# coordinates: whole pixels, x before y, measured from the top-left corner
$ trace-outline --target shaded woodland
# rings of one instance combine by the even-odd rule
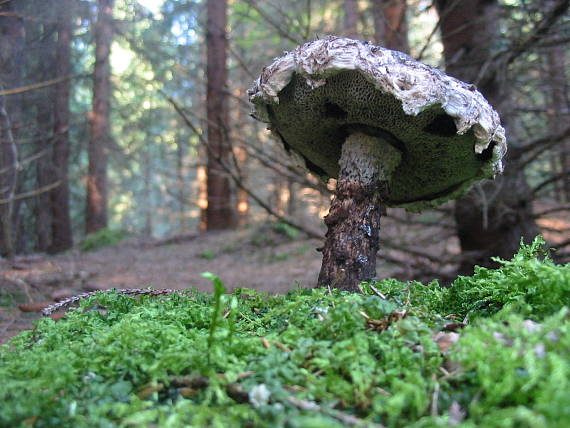
[[[300,0],[281,2],[274,0],[2,0],[0,6],[0,249],[2,257],[39,252],[56,253],[67,251],[90,234],[107,228],[153,238],[184,236],[200,231],[253,227],[267,221],[280,221],[311,237],[323,238],[322,218],[326,213],[335,187],[301,170],[259,122],[251,119],[247,90],[266,64],[299,44],[331,34],[366,40],[398,50],[476,86],[499,113],[507,133],[508,150],[504,175],[474,186],[464,197],[420,214],[391,208],[383,219],[379,261],[395,267],[402,278],[442,278],[471,273],[475,264],[493,266],[492,257],[510,258],[523,238],[528,243],[540,232],[557,251],[553,255],[560,262],[570,261],[570,13],[570,0],[348,0],[340,1]]]

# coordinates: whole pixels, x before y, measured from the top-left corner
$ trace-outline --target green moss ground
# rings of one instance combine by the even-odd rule
[[[267,296],[245,288],[226,295],[218,278],[211,276],[216,291],[213,296],[191,291],[187,296],[143,297],[138,299],[110,293],[86,300],[63,321],[41,320],[35,330],[24,332],[0,349],[0,427],[114,427],[118,426],[195,427],[337,427],[346,426],[431,427],[567,427],[570,415],[570,265],[555,265],[542,250],[542,241],[538,239],[496,270],[478,268],[474,276],[458,278],[450,289],[441,288],[435,281],[427,285],[390,280],[363,285],[364,293],[360,295],[322,289],[293,291],[285,295]],[[459,333],[459,341],[447,349],[434,339],[435,335],[452,327]],[[467,326],[459,330],[457,326],[467,317]]]

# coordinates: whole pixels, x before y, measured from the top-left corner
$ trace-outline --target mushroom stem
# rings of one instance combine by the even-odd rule
[[[330,286],[344,290],[357,291],[360,282],[373,278],[376,274],[376,256],[379,246],[380,218],[385,209],[379,194],[389,192],[390,177],[401,161],[401,152],[380,138],[359,133],[353,133],[345,140],[339,162],[340,167],[335,195],[328,214],[324,219],[328,229],[323,250],[323,259],[318,281],[319,286]]]

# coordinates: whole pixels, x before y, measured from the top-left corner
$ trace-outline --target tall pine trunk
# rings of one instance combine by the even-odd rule
[[[14,224],[13,220],[14,204],[14,198],[17,186],[17,167],[18,155],[16,141],[20,117],[20,99],[19,95],[4,96],[0,95],[0,232],[0,255],[10,258],[14,257]],[[16,13],[14,2],[0,2],[0,90],[13,88],[21,85],[22,56],[25,39],[24,21]]]
[[[59,186],[50,192],[51,212],[52,223],[51,228],[52,237],[49,252],[55,253],[67,250],[73,246],[69,196],[69,183],[68,178],[70,143],[69,138],[70,112],[70,80],[68,79],[57,84],[55,88],[54,108],[53,147],[52,161],[56,179],[60,182]],[[56,77],[64,77],[71,75],[71,60],[72,20],[75,0],[58,0],[58,14],[56,52]]]
[[[38,138],[35,144],[37,153],[45,153],[36,163],[36,185],[38,189],[44,188],[56,182],[52,160],[52,149],[53,112],[54,86],[49,86],[35,92],[34,102],[36,126],[38,133]],[[47,81],[54,78],[55,64],[54,50],[55,46],[55,25],[51,22],[38,26],[37,36],[39,40],[39,48],[37,65],[34,70],[34,77],[40,81]],[[51,228],[52,220],[50,192],[44,192],[37,195],[35,199],[36,204],[35,229],[37,244],[37,251],[46,252],[51,245],[52,239]],[[55,2],[47,2],[51,7]]]
[[[86,233],[93,233],[107,226],[107,203],[108,199],[107,180],[107,150],[110,138],[110,109],[111,87],[110,51],[113,38],[113,10],[114,0],[97,0],[98,16],[95,25],[95,58],[92,112],[90,116],[90,128],[91,132],[88,151],[89,163],[87,181]]]
[[[248,224],[250,211],[249,194],[244,188],[240,187],[237,189],[236,200],[236,209],[238,217],[238,226],[244,226]],[[247,184],[248,178],[248,154],[245,148],[241,145],[235,147],[234,154],[240,168],[240,178],[244,184]],[[237,115],[240,119],[238,123],[241,123],[242,111],[238,105],[238,111]],[[242,133],[239,129],[238,133]]]
[[[458,236],[464,258],[459,268],[458,274],[471,274],[474,264],[491,267],[497,265],[489,259],[493,256],[510,258],[518,248],[521,237],[526,241],[531,240],[538,232],[532,213],[532,196],[523,170],[516,163],[516,155],[517,147],[513,145],[511,139],[508,153],[505,160],[506,166],[504,174],[493,181],[488,181],[474,188],[464,196],[457,200],[455,206],[455,218]],[[476,83],[478,88],[498,112],[507,131],[507,140],[510,132],[511,103],[509,81],[496,67],[488,67],[482,70],[493,53],[492,48],[498,35],[500,6],[498,0],[466,0],[458,2],[454,0],[437,0],[436,4],[441,18],[441,33],[447,73],[464,81]]]
[[[549,118],[549,129],[552,134],[559,134],[570,122],[570,103],[568,86],[568,82],[566,76],[566,68],[567,48],[561,45],[546,49],[546,79],[549,91],[550,105],[547,111]],[[565,171],[570,171],[570,139],[568,138],[561,143],[559,149],[553,152],[551,155],[552,174],[559,174]],[[570,178],[567,177],[555,185],[555,197],[560,201],[570,202]]]
[[[184,150],[185,142],[178,134],[176,137],[176,183],[178,212],[177,216],[178,222],[178,233],[185,234],[187,229],[186,210],[187,206],[186,185],[185,179]]]
[[[235,228],[236,220],[229,177],[222,164],[227,166],[231,152],[231,146],[228,140],[229,128],[228,100],[226,95],[227,75],[227,37],[226,33],[227,19],[227,0],[207,0],[207,25],[206,32],[207,54],[207,135],[208,139],[207,182],[206,230],[228,229]]]

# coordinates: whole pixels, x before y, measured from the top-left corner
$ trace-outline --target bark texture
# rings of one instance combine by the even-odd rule
[[[329,286],[351,291],[358,291],[359,282],[373,278],[376,274],[376,256],[379,246],[380,219],[383,209],[379,188],[383,186],[387,187],[392,173],[400,163],[401,154],[388,144],[377,138],[358,133],[349,136],[343,146],[340,162],[340,170],[335,194],[329,213],[324,220],[328,229],[323,249],[323,261],[318,280],[318,286]]]
[[[17,171],[18,155],[16,141],[19,124],[19,96],[13,95],[11,96],[0,96],[0,201],[0,219],[1,223],[0,232],[0,252],[2,256],[13,257],[14,253],[14,241],[15,229],[13,220],[14,204],[13,198],[17,187]],[[8,89],[20,86],[21,78],[22,57],[25,39],[24,21],[16,14],[14,2],[0,2],[0,89]]]
[[[238,225],[243,226],[248,225],[250,213],[249,193],[244,188],[240,187],[237,189],[236,208],[238,215]],[[248,168],[247,164],[248,158],[248,154],[244,147],[236,147],[235,152],[235,156],[240,166],[240,170],[241,174],[240,179],[246,184],[248,180]]]
[[[113,36],[113,12],[114,0],[97,0],[98,16],[95,26],[95,60],[93,94],[93,107],[90,119],[90,129],[91,133],[88,152],[89,160],[87,183],[86,233],[93,233],[107,226],[107,203],[108,199],[107,180],[107,149],[110,138],[110,112],[111,84],[110,53]]]
[[[547,80],[550,94],[551,106],[548,110],[550,131],[554,134],[560,133],[570,122],[570,104],[568,82],[566,76],[567,52],[567,48],[560,46],[555,46],[548,49],[546,53],[546,58]],[[570,171],[570,138],[560,144],[560,149],[552,154],[552,163],[553,174],[560,173],[564,171]],[[570,202],[570,178],[567,178],[555,186],[556,196],[560,201]]]
[[[226,32],[227,20],[227,0],[207,0],[207,25],[206,32],[207,54],[207,114],[208,124],[207,128],[208,144],[207,179],[207,188],[206,229],[210,230],[235,228],[237,221],[233,205],[230,180],[221,163],[227,163],[231,152],[231,147],[228,140],[229,119],[228,110],[228,102],[226,94],[227,74],[227,51],[228,45]]]
[[[36,125],[38,132],[38,140],[35,145],[38,153],[46,153],[37,161],[36,176],[36,188],[44,188],[57,181],[52,160],[53,138],[52,132],[54,111],[53,107],[54,87],[50,86],[37,91],[34,98],[33,107],[36,111]],[[55,66],[55,25],[51,23],[42,25],[37,33],[32,35],[38,37],[39,41],[38,63],[35,70],[36,78],[41,81],[47,81],[54,78]],[[52,208],[49,192],[42,192],[36,198],[36,228],[37,250],[45,253],[51,245],[52,239],[51,229],[52,219]]]
[[[244,128],[243,124],[249,119],[241,102],[246,94],[243,88],[235,91],[236,99],[232,107],[234,114],[232,118],[233,122],[232,130],[235,137],[234,141],[240,142],[234,145],[234,158],[238,171],[240,181],[247,186],[249,179],[249,155],[245,147],[242,142],[248,140],[244,132]],[[237,222],[238,226],[244,226],[248,224],[250,216],[250,208],[249,193],[242,187],[238,186],[236,190],[236,204]],[[241,69],[238,78],[242,81],[246,81],[250,77]],[[245,55],[245,50],[241,50],[240,53]]]
[[[70,143],[69,138],[70,110],[70,80],[61,81],[56,87],[54,101],[53,152],[52,161],[56,179],[61,184],[50,192],[50,196],[52,219],[51,231],[52,235],[51,245],[48,249],[52,254],[70,249],[73,245],[69,197],[69,185],[68,178]],[[58,13],[56,55],[56,77],[62,77],[71,75],[71,63],[72,21],[75,0],[58,0]]]
[[[409,54],[408,27],[406,14],[407,10],[407,0],[371,0],[372,13],[374,24],[374,39],[376,43],[386,48],[400,51]]]
[[[528,242],[538,233],[532,214],[532,196],[523,171],[516,163],[516,147],[511,145],[507,157],[504,175],[493,182],[488,182],[476,187],[456,202],[455,213],[457,232],[464,258],[458,270],[458,274],[472,274],[474,264],[493,267],[497,264],[489,259],[493,256],[510,258],[517,249],[521,238]],[[488,66],[499,27],[500,6],[497,0],[437,0],[436,4],[441,18],[441,30],[447,73],[465,81],[476,83],[478,88],[500,114],[504,125],[508,129],[510,116],[511,102],[509,95],[509,82],[500,68]]]
[[[183,234],[187,232],[186,209],[187,200],[186,195],[185,169],[184,158],[185,155],[184,150],[185,142],[181,136],[177,135],[176,140],[176,185],[178,209],[178,231]]]

